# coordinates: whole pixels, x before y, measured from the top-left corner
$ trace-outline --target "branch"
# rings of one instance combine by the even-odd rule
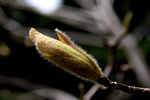
[[[150,88],[144,88],[138,87],[127,85],[117,82],[115,82],[111,81],[110,84],[110,86],[109,87],[117,89],[119,89],[128,93],[136,94],[141,95],[150,95]]]

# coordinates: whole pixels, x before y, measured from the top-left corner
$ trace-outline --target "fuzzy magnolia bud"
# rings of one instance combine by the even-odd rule
[[[103,73],[99,67],[94,59],[86,53],[73,43],[71,41],[67,36],[57,29],[55,30],[60,40],[60,41],[50,37],[44,35],[37,31],[33,28],[31,28],[30,32],[29,32],[31,40],[33,41],[38,51],[45,57],[50,61],[53,63],[70,72],[77,76],[96,82],[98,82],[101,78],[105,77]]]

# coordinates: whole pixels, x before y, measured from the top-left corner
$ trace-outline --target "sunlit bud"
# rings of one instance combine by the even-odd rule
[[[73,74],[82,78],[90,80],[96,82],[100,81],[101,78],[105,77],[99,66],[97,64],[95,60],[84,51],[77,46],[73,43],[71,41],[66,35],[57,29],[55,30],[60,40],[57,40],[53,38],[46,36],[37,31],[33,28],[32,27],[29,33],[31,39],[34,43],[37,49],[40,53],[42,55],[48,59],[51,62],[57,65],[63,69],[64,69],[69,72],[73,73]]]

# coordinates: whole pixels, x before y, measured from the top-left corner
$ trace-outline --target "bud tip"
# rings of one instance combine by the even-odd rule
[[[41,34],[36,30],[37,29],[31,28],[29,32],[29,36],[32,41],[34,41],[36,36],[37,35]]]
[[[54,30],[57,32],[60,30],[57,28]]]
[[[55,31],[57,34],[61,34],[62,32],[57,28],[56,27]]]

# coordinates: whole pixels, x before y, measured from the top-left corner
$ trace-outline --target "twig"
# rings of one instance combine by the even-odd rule
[[[101,78],[98,83],[101,84],[102,84],[107,87],[115,89],[118,89],[128,93],[142,95],[150,95],[150,88],[144,88],[138,87],[127,85],[117,82],[111,80],[106,77],[102,78],[104,79]]]

